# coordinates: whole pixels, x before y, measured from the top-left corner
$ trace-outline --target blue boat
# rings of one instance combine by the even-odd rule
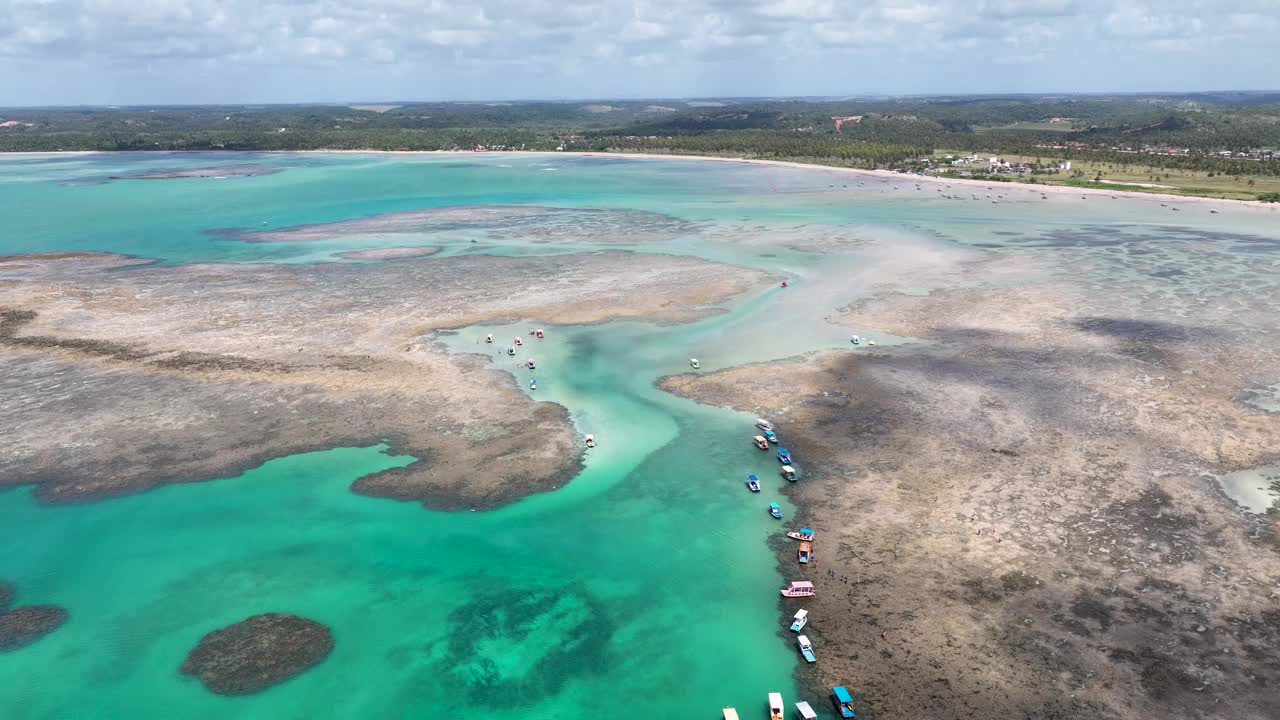
[[[779,442],[778,438],[775,432],[771,430],[764,431],[764,435],[768,442],[775,444]]]
[[[843,686],[835,686],[833,689],[833,698],[836,708],[842,718],[852,718],[856,717],[853,707],[853,700],[847,689]]]
[[[755,493],[761,490],[758,477],[753,474],[749,474],[746,479],[746,483],[751,492]]]
[[[777,453],[777,457],[780,462],[784,465],[790,465],[792,461],[789,450],[785,448],[781,448]]]
[[[782,519],[782,512],[781,508],[779,504],[775,502],[771,502],[769,505],[769,513],[776,519]]]

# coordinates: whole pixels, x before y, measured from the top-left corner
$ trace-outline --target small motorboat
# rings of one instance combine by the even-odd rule
[[[837,710],[842,718],[852,718],[856,717],[853,707],[853,700],[847,689],[843,686],[835,686],[833,689],[833,699]]]
[[[789,283],[785,280],[780,283],[780,287],[784,288],[788,287]]]
[[[735,708],[727,707],[722,710],[722,720],[739,720],[739,716]]]
[[[517,346],[522,346],[523,342],[521,338],[517,336],[517,337],[514,338],[514,344]]]
[[[787,480],[793,482],[797,480],[797,474],[795,468],[789,465],[783,465],[780,470],[780,474]]]
[[[808,612],[804,609],[799,609],[793,617],[793,621],[790,627],[791,632],[798,632],[804,628],[807,624],[808,618]]]
[[[753,443],[758,449],[763,450],[768,450],[769,445],[767,441],[764,436],[758,435],[753,437]]]
[[[516,354],[515,347],[510,345],[507,348],[507,353],[509,356],[513,356]]]
[[[807,662],[812,663],[816,662],[816,657],[812,645],[807,636],[801,635],[797,639],[798,646],[801,653]]]
[[[700,369],[700,362],[695,358],[690,358],[690,366],[695,369]]]
[[[746,484],[750,491],[757,494],[761,489],[758,477],[753,474],[748,474],[746,480]]]
[[[854,345],[859,345],[861,341],[860,337],[857,335],[853,335],[851,338],[851,343]]]
[[[867,340],[867,345],[871,346],[875,346],[876,345],[876,341],[872,339],[868,339],[870,340]]]
[[[764,432],[764,436],[769,442],[776,445],[779,441],[776,434],[771,430]]]
[[[806,541],[802,541],[798,548],[798,562],[802,564],[808,564],[814,558],[812,542]]]
[[[763,419],[758,418],[755,423],[755,426],[759,429],[763,431],[769,431],[774,429],[772,425],[767,421]]]
[[[785,535],[789,538],[802,541],[812,541],[814,538],[814,531],[809,528],[801,528],[799,531],[788,531]]]
[[[596,443],[592,434],[587,434],[585,437],[585,443],[588,448],[596,448]]]
[[[782,464],[786,465],[790,465],[792,460],[788,449],[784,448],[780,448],[777,454],[777,458]]]
[[[783,720],[785,711],[783,699],[781,693],[772,692],[768,694],[768,698],[770,715],[771,720],[775,718],[778,720]]]
[[[537,338],[542,339],[546,336],[543,329],[538,329],[534,331]]]
[[[775,502],[771,502],[769,505],[769,514],[776,519],[782,519],[782,510],[779,504]]]
[[[493,336],[492,334],[488,334],[485,338],[485,343],[490,343],[490,345],[493,341]]]
[[[526,362],[527,367],[530,369],[535,369],[535,360],[532,358],[528,358]]]
[[[800,701],[795,704],[798,717],[802,720],[817,720],[818,716],[811,706],[807,701]]]
[[[531,390],[536,390],[537,388],[536,378],[531,378],[529,386]]]

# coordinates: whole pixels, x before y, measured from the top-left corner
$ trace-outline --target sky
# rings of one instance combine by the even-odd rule
[[[1280,0],[456,0],[0,0],[0,105],[230,103],[708,97],[1029,92],[1153,92],[1279,88],[1280,79]]]

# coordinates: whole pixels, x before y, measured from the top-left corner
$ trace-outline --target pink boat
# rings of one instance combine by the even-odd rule
[[[523,344],[522,339],[518,336],[514,338],[514,342],[516,346],[522,346]]]
[[[529,358],[526,363],[527,367],[530,369],[535,369],[535,361],[533,358]]]
[[[791,581],[788,587],[780,590],[782,597],[812,597],[816,595],[816,592],[812,582],[808,581]]]

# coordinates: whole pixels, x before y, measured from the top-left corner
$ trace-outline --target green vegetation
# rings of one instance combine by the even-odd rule
[[[421,103],[348,106],[219,106],[128,108],[33,108],[0,110],[0,151],[119,150],[455,150],[478,149],[685,153],[792,160],[854,167],[938,171],[936,162],[919,162],[946,147],[951,155],[996,156],[1028,164],[1033,181],[1072,184],[1103,181],[1170,186],[1151,190],[1254,199],[1280,191],[1280,93],[1220,93],[1187,95],[1046,97],[1028,96],[942,97],[836,101],[719,99],[713,103],[671,100],[513,103]],[[948,169],[994,180],[1009,178],[976,166]],[[1073,164],[1070,174],[1045,170],[1067,160]],[[844,119],[838,132],[834,118]]]

